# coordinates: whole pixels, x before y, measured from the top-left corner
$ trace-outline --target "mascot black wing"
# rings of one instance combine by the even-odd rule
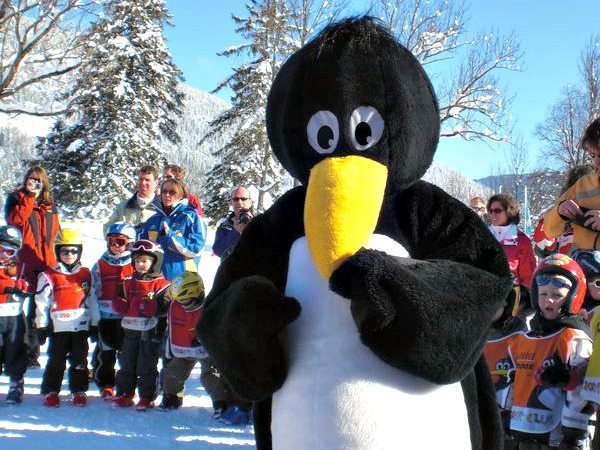
[[[279,72],[270,92],[267,113],[267,129],[273,150],[286,169],[303,184],[281,197],[268,211],[252,220],[229,258],[222,262],[197,332],[237,393],[255,402],[256,445],[261,449],[336,449],[501,448],[501,430],[492,385],[481,355],[488,327],[511,287],[510,273],[501,249],[480,220],[466,206],[420,179],[432,161],[439,134],[439,111],[430,82],[416,59],[371,18],[349,19],[330,26],[288,59]]]

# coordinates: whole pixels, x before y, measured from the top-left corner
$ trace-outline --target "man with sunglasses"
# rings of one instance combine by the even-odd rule
[[[252,201],[249,191],[244,187],[240,186],[232,191],[230,202],[233,211],[219,223],[215,236],[215,240],[213,246],[213,250],[216,255],[222,258],[228,256],[239,239],[245,228],[253,216],[251,211],[252,205]]]

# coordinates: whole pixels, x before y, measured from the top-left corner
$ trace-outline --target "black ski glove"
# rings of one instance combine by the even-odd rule
[[[583,450],[585,447],[586,440],[588,436],[587,430],[583,430],[572,428],[562,427],[563,438],[558,448],[560,450]]]
[[[40,345],[44,345],[49,335],[49,331],[48,327],[37,328],[37,334],[39,342]]]
[[[90,326],[89,331],[89,338],[92,343],[94,343],[98,341],[98,326]]]
[[[554,355],[552,364],[542,369],[539,375],[539,383],[543,386],[565,388],[571,383],[573,374],[569,366],[562,361],[558,355]]]

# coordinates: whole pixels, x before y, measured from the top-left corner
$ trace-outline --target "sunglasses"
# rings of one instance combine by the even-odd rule
[[[247,197],[232,197],[232,200],[235,201],[246,201],[250,199]]]
[[[122,237],[116,237],[110,236],[109,235],[108,240],[110,246],[114,246],[121,247],[127,245],[128,241],[130,241],[126,238]]]
[[[470,208],[475,211],[480,211],[485,210],[485,206],[479,206],[481,207],[474,206]]]
[[[41,181],[41,179],[39,178],[32,177],[28,177],[28,180],[32,180],[32,181],[40,183]]]
[[[2,256],[10,257],[14,256],[17,252],[17,250],[13,248],[7,247],[0,245],[0,254],[4,255]]]
[[[162,195],[166,195],[173,196],[178,195],[178,192],[174,190],[162,190],[161,193]]]
[[[64,249],[60,249],[59,254],[63,256],[64,256],[71,255],[69,254],[75,255],[79,254],[79,249],[68,249],[62,248]]]
[[[153,242],[145,240],[141,240],[136,242],[135,242],[133,246],[132,247],[132,252],[136,252],[141,250],[144,251],[152,252],[156,250],[156,246]]]
[[[539,276],[534,278],[538,286],[544,286],[548,284],[552,284],[555,288],[572,288],[572,283],[566,280],[550,276]]]
[[[499,208],[489,208],[488,211],[491,214],[499,214],[505,211],[505,209]]]

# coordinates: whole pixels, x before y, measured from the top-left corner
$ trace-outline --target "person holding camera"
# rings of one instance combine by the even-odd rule
[[[38,275],[49,268],[55,266],[57,262],[54,252],[54,240],[60,228],[57,210],[50,194],[50,188],[47,174],[44,168],[36,165],[30,168],[26,173],[23,179],[22,186],[8,195],[5,205],[5,217],[8,224],[18,229],[22,235],[22,245],[17,262],[17,273],[19,277],[25,279],[31,292],[35,291]],[[29,330],[26,339],[29,347],[28,354],[28,366],[33,367],[38,367],[39,347],[36,331],[32,329],[35,311],[34,301],[28,301],[29,305],[25,310],[28,317]]]
[[[164,259],[162,267],[162,271],[166,279],[170,280],[175,276],[186,270],[197,272],[200,261],[201,253],[204,247],[207,233],[207,226],[195,209],[188,204],[187,192],[183,183],[175,178],[164,180],[161,186],[160,197],[160,205],[156,213],[145,222],[138,238],[150,240],[159,244],[164,251]]]
[[[238,187],[232,192],[230,201],[233,211],[219,223],[215,236],[215,240],[213,246],[213,250],[216,255],[223,258],[229,255],[247,225],[253,217],[252,209],[252,200],[248,190],[244,187]]]

